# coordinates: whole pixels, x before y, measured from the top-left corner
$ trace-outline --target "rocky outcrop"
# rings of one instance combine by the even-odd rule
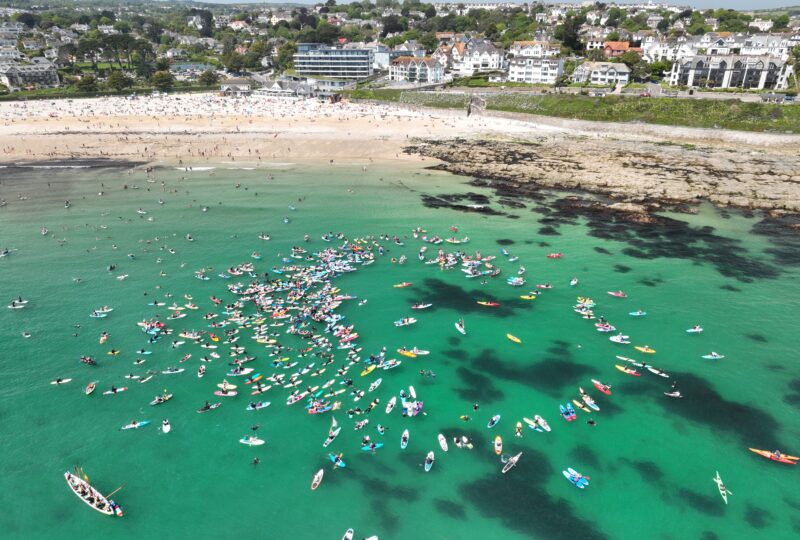
[[[417,140],[405,148],[405,152],[438,159],[441,163],[433,167],[461,175],[475,177],[474,184],[491,186],[507,197],[510,193],[529,194],[541,188],[589,191],[606,195],[612,202],[607,209],[640,217],[665,206],[685,210],[703,199],[718,205],[770,211],[775,214],[800,213],[800,155],[747,151],[650,141],[637,143],[609,138],[578,137],[565,134],[544,136],[531,141],[458,139],[440,140]]]

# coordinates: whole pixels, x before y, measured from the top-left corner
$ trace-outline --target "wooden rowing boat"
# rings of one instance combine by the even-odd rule
[[[85,503],[96,511],[109,516],[115,515],[122,518],[123,513],[120,507],[114,502],[109,500],[98,491],[91,486],[89,482],[67,471],[64,475],[66,481],[71,490]]]

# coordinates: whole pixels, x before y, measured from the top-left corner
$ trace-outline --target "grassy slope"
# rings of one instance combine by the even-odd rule
[[[594,97],[571,95],[544,95],[498,94],[486,97],[487,109],[593,121],[633,122],[705,128],[719,128],[748,131],[800,132],[800,105],[782,105],[755,103],[743,103],[737,100],[716,100],[622,97],[618,96]],[[415,105],[442,108],[465,108],[468,98],[463,94],[412,92],[402,92],[398,90],[358,90],[350,93],[351,98],[399,102]]]

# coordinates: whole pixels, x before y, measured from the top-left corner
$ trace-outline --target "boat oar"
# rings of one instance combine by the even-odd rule
[[[104,497],[107,499],[109,498],[123,488],[126,484],[124,484],[122,485]]]

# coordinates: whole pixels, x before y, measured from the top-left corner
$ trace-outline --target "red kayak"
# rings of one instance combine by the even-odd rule
[[[557,253],[552,253],[547,255],[546,257],[552,259],[560,259],[563,255],[563,254],[559,252]]]
[[[611,387],[610,385],[606,385],[597,380],[593,379],[592,380],[592,381],[595,387],[600,391],[606,395],[611,395]]]
[[[752,448],[749,448],[750,451],[762,456],[762,457],[778,462],[787,464],[796,465],[796,461],[800,459],[800,457],[794,456],[790,456],[778,453],[765,450],[761,450]]]

